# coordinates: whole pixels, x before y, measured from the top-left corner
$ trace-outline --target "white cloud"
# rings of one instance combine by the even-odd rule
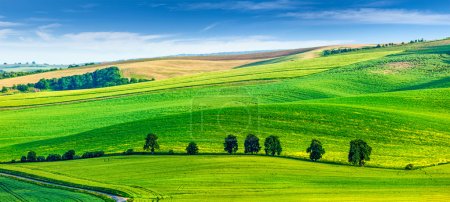
[[[3,39],[8,37],[9,36],[16,34],[16,32],[14,30],[10,29],[0,29],[0,39]]]
[[[219,23],[213,23],[203,28],[201,31],[204,32],[212,29],[219,25]]]
[[[300,19],[311,20],[320,20],[334,22],[343,22],[347,23],[350,22],[354,23],[371,24],[405,24],[428,25],[450,25],[450,14],[444,14],[424,12],[412,10],[396,9],[382,9],[365,8],[361,9],[335,10],[330,11],[312,12],[294,12],[288,13],[282,16],[295,17]]]
[[[194,3],[182,6],[191,9],[212,9],[233,10],[280,10],[293,9],[300,5],[306,3],[304,2],[288,0],[274,0],[272,1],[258,1],[260,2],[254,1],[228,1],[217,3]]]
[[[12,27],[21,25],[21,23],[10,22],[6,21],[0,21],[0,27]]]
[[[62,25],[58,23],[53,23],[51,24],[43,25],[39,27],[38,28],[38,29],[43,30],[53,29],[54,28],[61,27]]]
[[[14,41],[9,40],[5,41],[0,40],[0,55],[2,55],[2,62],[17,62],[34,60],[34,61],[63,64],[76,63],[95,61],[110,61],[124,59],[143,58],[182,54],[200,54],[220,52],[249,51],[258,50],[287,49],[328,45],[332,44],[347,43],[349,41],[328,41],[314,40],[310,41],[280,40],[271,37],[265,36],[228,37],[218,38],[201,38],[179,39],[164,35],[149,35],[127,32],[93,32],[75,33],[56,36],[49,36],[45,33],[40,33],[40,38],[31,40],[27,39],[26,42],[18,40]]]

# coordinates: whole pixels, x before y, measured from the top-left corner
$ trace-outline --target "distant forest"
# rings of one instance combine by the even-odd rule
[[[33,86],[36,88],[41,89],[64,90],[84,89],[105,87],[112,86],[149,81],[145,79],[139,79],[131,78],[133,79],[123,78],[118,67],[108,67],[110,68],[100,69],[95,71],[91,73],[87,73],[80,75],[76,75],[59,78],[49,79],[42,79]]]
[[[58,78],[48,79],[41,79],[36,83],[22,84],[18,85],[14,85],[11,89],[16,89],[22,92],[26,92],[31,91],[32,88],[36,89],[45,90],[70,90],[81,89],[96,88],[112,86],[134,83],[149,81],[153,81],[154,79],[150,80],[146,79],[127,78],[123,78],[120,71],[118,67],[108,67],[110,68],[100,69],[90,73],[86,73],[81,75],[76,75]],[[2,92],[4,93],[8,92],[9,88],[3,87]]]

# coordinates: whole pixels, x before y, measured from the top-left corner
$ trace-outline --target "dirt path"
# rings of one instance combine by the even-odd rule
[[[20,180],[27,182],[44,184],[53,186],[54,187],[59,188],[63,188],[73,190],[81,191],[91,193],[98,195],[103,195],[113,199],[114,201],[119,202],[126,202],[127,200],[127,198],[111,194],[97,191],[86,189],[68,186],[66,185],[62,185],[44,181],[39,180],[16,175],[3,173],[0,173],[0,176],[3,176],[12,178]]]

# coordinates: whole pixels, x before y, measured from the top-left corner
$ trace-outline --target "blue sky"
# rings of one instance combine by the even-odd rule
[[[158,0],[148,1],[136,0],[0,0],[0,62],[21,62],[32,61],[52,63],[71,63],[151,57],[189,53],[204,53],[280,49],[296,48],[334,44],[397,42],[419,38],[436,39],[450,37],[450,0],[433,1],[403,0],[358,0],[354,1],[344,0],[337,1],[323,0],[319,1],[309,0],[226,0],[216,1],[206,0],[192,1]]]

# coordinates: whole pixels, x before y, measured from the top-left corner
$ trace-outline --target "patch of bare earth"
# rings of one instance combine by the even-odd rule
[[[407,70],[413,68],[414,65],[408,62],[393,62],[387,64],[385,69],[381,70],[377,70],[373,71],[370,72],[377,74],[382,74],[386,75],[398,73],[402,71]]]

